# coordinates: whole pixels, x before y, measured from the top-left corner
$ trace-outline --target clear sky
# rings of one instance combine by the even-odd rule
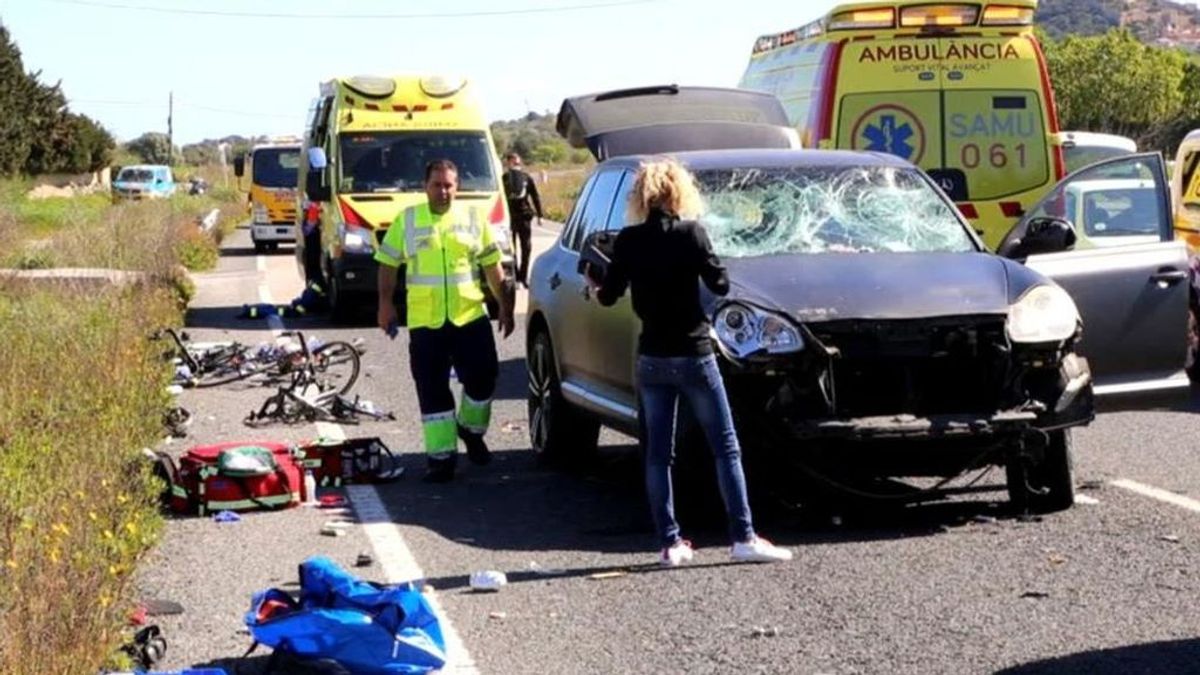
[[[175,92],[174,132],[177,145],[230,135],[299,134],[320,81],[337,75],[436,72],[462,73],[478,84],[491,119],[511,119],[532,111],[557,111],[563,97],[615,88],[662,83],[735,87],[756,36],[804,25],[836,4],[833,0],[449,0],[443,2],[395,0],[0,0],[0,18],[22,53],[26,70],[41,71],[41,82],[61,81],[72,110],[96,119],[123,141],[149,131],[165,132],[169,92]]]

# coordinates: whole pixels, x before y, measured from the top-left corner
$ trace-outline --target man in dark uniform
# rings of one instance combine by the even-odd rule
[[[505,158],[506,172],[502,175],[511,221],[511,229],[515,242],[514,253],[518,253],[516,276],[518,282],[528,287],[527,278],[531,248],[531,228],[532,220],[536,214],[540,226],[543,213],[540,198],[534,180],[522,168],[521,156],[515,152],[509,152]]]

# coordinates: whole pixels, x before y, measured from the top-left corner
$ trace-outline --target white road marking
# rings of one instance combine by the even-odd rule
[[[1087,505],[1096,505],[1100,504],[1100,501],[1090,496],[1077,494],[1075,497],[1076,504]]]
[[[1127,479],[1119,479],[1111,482],[1112,485],[1129,491],[1198,513],[1200,513],[1200,501],[1179,495],[1175,493]]]
[[[391,519],[375,487],[368,484],[347,486],[346,490],[383,571],[385,579],[392,583],[424,579],[424,574],[406,544],[397,526]],[[447,663],[440,672],[479,673],[474,662],[435,594],[431,593],[425,596],[439,620],[446,645]]]
[[[263,273],[267,271],[267,265],[266,256],[260,255],[256,255],[256,268],[259,273]]]

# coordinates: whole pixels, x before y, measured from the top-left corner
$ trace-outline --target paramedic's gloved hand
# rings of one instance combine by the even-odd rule
[[[501,309],[497,324],[497,328],[504,338],[508,338],[513,333],[515,326],[515,321],[511,307]]]
[[[389,303],[379,305],[377,312],[377,325],[394,340],[398,332],[399,323],[395,306]]]

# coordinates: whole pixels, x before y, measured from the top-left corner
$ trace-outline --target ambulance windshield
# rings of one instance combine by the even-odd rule
[[[942,198],[916,170],[890,167],[787,167],[783,168],[704,170],[696,172],[706,204],[706,214],[701,218],[718,255],[733,258],[796,253],[835,253],[973,251],[978,249],[950,204]]]
[[[425,167],[431,160],[448,159],[458,167],[460,192],[489,192],[497,190],[497,182],[492,168],[491,149],[484,133],[478,132],[406,132],[344,133],[341,140],[341,193],[393,192],[423,192]]]

